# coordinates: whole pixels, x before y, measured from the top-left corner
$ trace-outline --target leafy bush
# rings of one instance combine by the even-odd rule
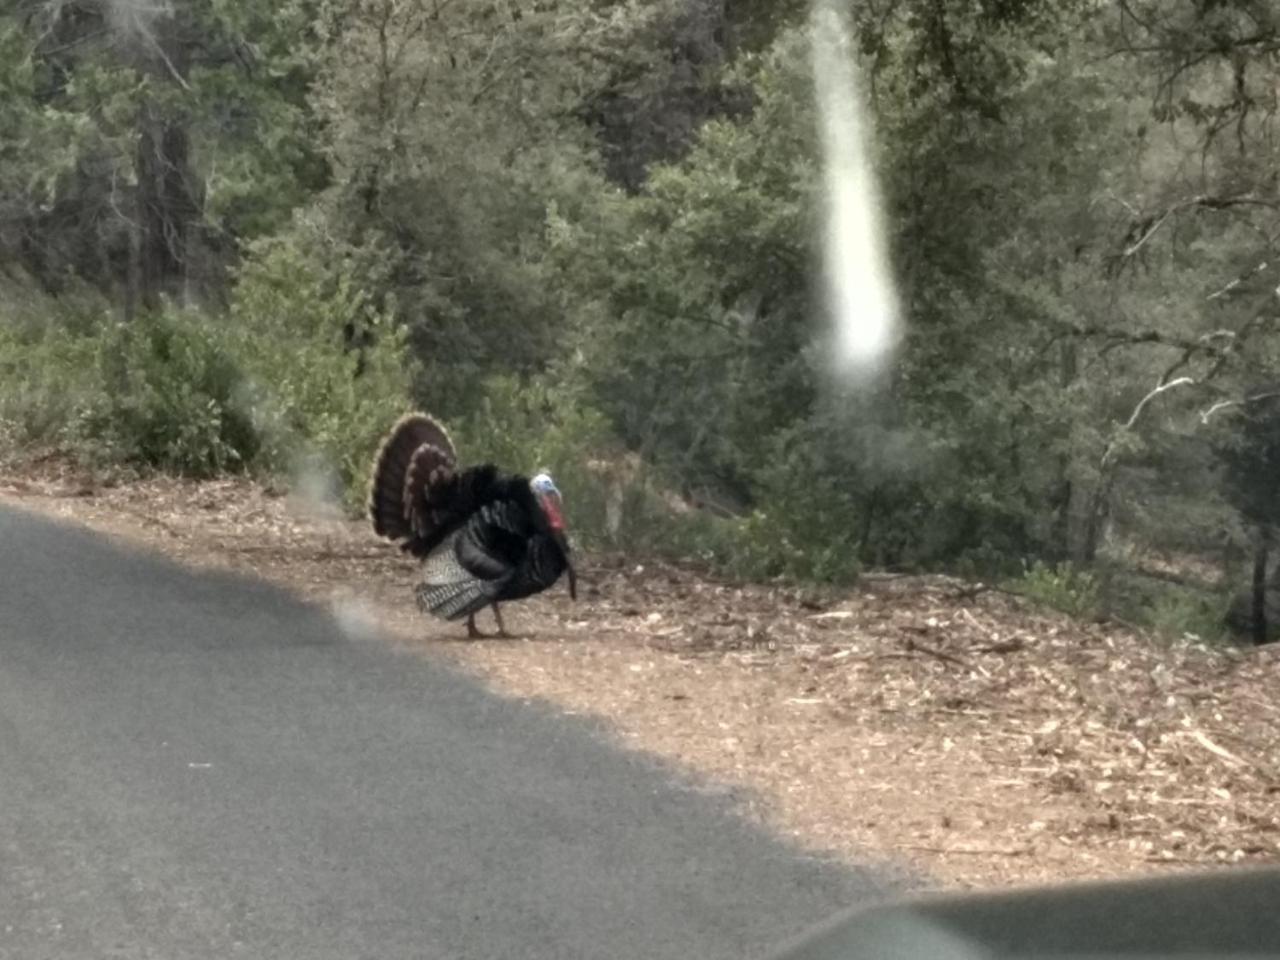
[[[1123,560],[1111,560],[1097,566],[1094,576],[1098,587],[1098,605],[1107,616],[1147,627],[1170,640],[1192,637],[1205,642],[1218,642],[1227,635],[1226,617],[1231,598],[1229,591],[1206,580],[1198,578],[1190,571],[1171,576],[1154,574],[1129,557]]]
[[[412,371],[403,331],[394,323],[394,304],[375,305],[356,255],[361,251],[327,246],[305,232],[257,244],[239,275],[226,337],[243,375],[237,405],[248,414],[263,443],[257,465],[265,469],[313,472],[316,463],[336,478],[352,507],[364,497],[373,455],[385,431],[409,404]]]
[[[607,546],[617,538],[609,529],[607,502],[609,490],[598,469],[592,467],[612,450],[603,416],[594,410],[566,377],[558,384],[550,377],[524,379],[500,375],[486,379],[479,408],[455,424],[453,432],[461,457],[468,462],[492,461],[507,469],[531,474],[540,470],[551,472],[564,496],[574,538],[594,546]]]
[[[352,505],[363,498],[371,458],[384,431],[408,406],[411,375],[403,338],[389,308],[375,309],[350,264],[289,238],[252,248],[236,288],[229,317],[170,308],[122,322],[108,313],[61,315],[51,303],[44,318],[9,316],[0,330],[0,419],[15,444],[56,448],[85,461],[126,463],[194,476],[208,476],[230,471],[291,472],[310,481],[317,472],[330,475]],[[348,335],[352,326],[365,334],[354,345]]]
[[[19,445],[58,448],[88,461],[107,460],[155,467],[192,476],[205,476],[242,467],[254,458],[258,445],[251,424],[236,411],[233,398],[239,378],[237,367],[212,329],[197,315],[168,312],[141,316],[126,325],[102,313],[92,323],[62,324],[56,320],[1,334],[0,412]]]
[[[1021,578],[1012,586],[1015,590],[1037,601],[1073,616],[1082,617],[1096,615],[1099,610],[1099,587],[1096,577],[1090,572],[1081,570],[1068,563],[1053,566],[1037,560],[1028,567]]]
[[[70,441],[69,429],[78,412],[102,394],[94,376],[94,344],[91,338],[73,337],[62,331],[29,329],[21,331],[15,327],[0,327],[0,419],[6,426],[5,432],[13,444],[20,447],[61,447]]]
[[[131,323],[104,322],[96,343],[97,374],[103,397],[91,407],[80,410],[72,426],[73,434],[95,441],[108,451],[118,451],[122,460],[182,474],[207,477],[251,465],[261,445],[251,422],[234,402],[240,374],[235,358],[228,352],[218,329],[200,314],[165,312],[137,318]]]
[[[1179,588],[1171,588],[1157,595],[1150,606],[1147,621],[1157,632],[1171,639],[1192,638],[1207,642],[1218,642],[1227,634],[1224,624],[1228,600],[1218,595]]]

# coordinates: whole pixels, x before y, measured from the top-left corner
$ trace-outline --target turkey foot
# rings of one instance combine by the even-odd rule
[[[516,639],[515,635],[508,633],[505,626],[498,606],[495,602],[492,606],[499,630],[493,634],[488,634],[479,630],[475,623],[475,613],[470,614],[467,619],[468,639],[484,639],[494,637],[509,639]]]

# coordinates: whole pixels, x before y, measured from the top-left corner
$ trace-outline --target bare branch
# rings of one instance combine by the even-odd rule
[[[1167,334],[1153,329],[1134,332],[1099,326],[1073,325],[1066,325],[1066,333],[1080,337],[1105,339],[1107,343],[1103,350],[1108,351],[1119,346],[1131,346],[1151,344],[1169,347],[1185,351],[1214,353],[1218,350],[1209,341],[1219,334],[1209,335],[1192,340]]]
[[[1181,386],[1193,385],[1197,382],[1193,377],[1183,376],[1160,384],[1143,397],[1135,407],[1125,425],[1125,429],[1131,429],[1135,424],[1148,404],[1157,397],[1168,390]]]
[[[1202,194],[1172,203],[1157,215],[1153,214],[1138,223],[1131,229],[1130,234],[1139,233],[1139,237],[1128,245],[1122,252],[1122,257],[1127,259],[1137,253],[1159,230],[1172,216],[1182,211],[1195,207],[1213,210],[1220,210],[1240,206],[1262,206],[1274,209],[1277,205],[1274,200],[1261,198],[1251,194],[1246,194],[1230,197]]]
[[[1183,376],[1172,380],[1163,379],[1160,383],[1140,400],[1121,429],[1117,431],[1105,449],[1100,465],[1105,473],[1113,464],[1118,453],[1119,441],[1128,431],[1132,430],[1145,409],[1157,396],[1177,387],[1194,385],[1198,382],[1192,377]]]
[[[1108,198],[1124,207],[1127,212],[1136,220],[1141,217],[1140,211],[1132,204],[1117,195],[1113,193],[1109,193]]]
[[[1270,265],[1267,261],[1263,261],[1252,269],[1230,281],[1218,290],[1208,295],[1207,299],[1211,301],[1222,298],[1254,276],[1260,273]]]
[[[1169,208],[1144,231],[1141,238],[1124,249],[1122,256],[1128,258],[1137,253],[1155,234],[1174,212],[1183,208],[1184,205],[1176,205]]]
[[[191,87],[178,70],[166,52],[156,38],[149,30],[143,29],[143,35],[177,84],[186,92],[191,93]]]
[[[111,169],[110,188],[106,196],[107,201],[113,212],[126,224],[135,231],[141,231],[141,226],[138,222],[123,211],[119,205],[117,198],[118,190],[118,169],[114,164]]]
[[[1186,350],[1179,359],[1174,362],[1164,371],[1159,380],[1160,385],[1168,384],[1172,379],[1174,375],[1189,365],[1194,354],[1193,350]],[[1159,386],[1157,390],[1163,389]]]
[[[1222,410],[1247,406],[1267,400],[1280,398],[1280,391],[1271,391],[1247,397],[1228,400],[1218,401],[1199,414],[1199,418],[1202,425],[1207,425],[1213,416]]]

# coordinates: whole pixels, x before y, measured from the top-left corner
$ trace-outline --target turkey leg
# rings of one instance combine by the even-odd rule
[[[504,638],[512,638],[512,635],[507,632],[497,603],[493,603],[492,608],[494,612],[498,627],[498,631],[497,636]]]

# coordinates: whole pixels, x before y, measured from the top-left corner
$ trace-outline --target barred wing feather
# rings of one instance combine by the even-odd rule
[[[447,620],[460,619],[480,610],[497,599],[510,576],[510,569],[495,564],[481,571],[464,564],[460,558],[467,531],[463,529],[456,532],[436,548],[424,561],[422,568],[422,581],[416,591],[417,601],[420,609]]]

